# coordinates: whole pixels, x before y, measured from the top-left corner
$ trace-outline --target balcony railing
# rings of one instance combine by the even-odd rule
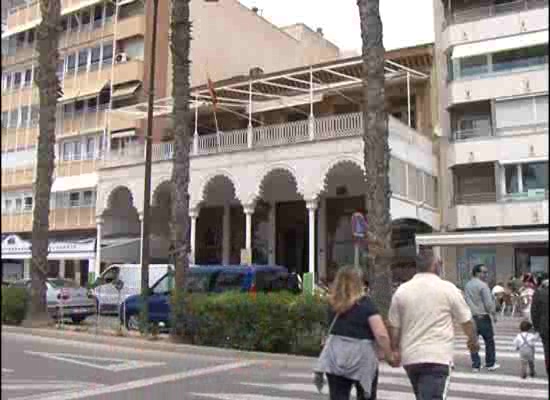
[[[196,156],[246,150],[250,149],[270,147],[315,141],[362,135],[362,113],[349,113],[313,119],[313,126],[309,120],[254,127],[250,136],[248,129],[242,129],[199,136],[196,144],[191,144],[191,155]],[[133,144],[124,148],[109,151],[105,156],[104,167],[110,167],[141,163],[144,159],[144,144]],[[389,117],[389,124],[390,137],[398,137],[408,143],[414,143],[422,148],[424,152],[432,154],[432,141],[393,117]],[[153,146],[152,161],[170,160],[173,156],[173,143],[155,143]],[[313,132],[309,131],[313,128]]]
[[[452,12],[452,14],[447,17],[446,24],[447,26],[455,24],[465,23],[492,17],[529,10],[548,7],[548,0],[520,0],[506,3],[474,8]]]
[[[529,134],[548,133],[548,122],[540,122],[542,123],[524,124],[493,129],[488,129],[486,128],[482,129],[460,130],[454,131],[452,135],[454,141],[462,141],[474,139],[482,139],[492,137],[498,137],[520,135]]]
[[[483,192],[479,193],[455,193],[454,200],[455,205],[463,205],[485,203],[495,203],[497,200],[497,196],[496,192]]]
[[[510,193],[503,196],[501,200],[505,202],[523,201],[536,200],[547,200],[549,192],[548,189],[536,189],[534,190],[530,190],[526,192],[516,193]]]

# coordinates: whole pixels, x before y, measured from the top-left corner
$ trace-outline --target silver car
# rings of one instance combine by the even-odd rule
[[[94,298],[88,293],[87,289],[81,287],[75,282],[71,280],[59,278],[50,278],[46,280],[47,291],[46,295],[47,299],[47,308],[50,315],[55,319],[64,318],[69,318],[75,323],[80,323],[87,317],[96,314],[96,307]],[[10,286],[15,287],[25,288],[30,292],[31,282],[29,279],[14,281]]]

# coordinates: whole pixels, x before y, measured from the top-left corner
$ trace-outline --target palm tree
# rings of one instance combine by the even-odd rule
[[[172,178],[172,236],[174,240],[175,256],[175,287],[179,289],[183,287],[186,272],[189,266],[188,254],[189,246],[189,229],[190,225],[189,212],[189,196],[188,192],[189,180],[189,155],[192,136],[190,127],[191,117],[189,105],[190,95],[190,47],[191,37],[190,0],[172,0],[171,15],[171,45],[173,76],[172,88],[173,108],[172,122],[173,126],[172,130],[174,137],[174,154]]]
[[[356,0],[359,9],[362,43],[363,73],[363,98],[362,109],[363,119],[364,163],[366,178],[366,204],[368,212],[368,272],[373,298],[383,312],[387,311],[391,300],[391,272],[390,268],[391,254],[391,233],[389,167],[390,155],[390,150],[388,142],[388,119],[385,107],[385,82],[384,75],[385,51],[382,40],[382,24],[379,11],[379,0]]]
[[[36,179],[34,185],[34,201],[32,237],[31,284],[30,306],[27,318],[29,324],[37,324],[47,320],[46,287],[45,283],[48,264],[47,260],[49,243],[49,219],[51,190],[54,168],[54,153],[57,100],[61,93],[59,79],[56,72],[59,56],[58,47],[61,24],[61,7],[60,0],[40,0],[40,8],[42,19],[37,31],[38,68],[35,81],[39,89],[39,131],[37,151]]]

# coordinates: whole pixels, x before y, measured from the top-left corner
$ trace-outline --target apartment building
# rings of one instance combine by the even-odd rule
[[[56,135],[56,166],[52,194],[50,222],[51,235],[49,276],[66,276],[84,283],[96,262],[97,238],[96,210],[101,166],[106,155],[137,146],[144,131],[144,120],[138,120],[115,110],[144,102],[149,89],[149,68],[152,51],[156,51],[155,98],[166,99],[171,91],[171,64],[169,46],[169,1],[159,1],[157,45],[153,48],[150,41],[153,18],[152,1],[132,0],[62,0],[62,27],[58,71],[63,92],[58,105]],[[33,81],[37,61],[36,44],[36,29],[40,22],[39,2],[35,0],[12,0],[3,4],[8,9],[2,36],[2,261],[4,276],[10,279],[28,276],[29,266],[33,200],[32,187],[35,176],[36,147],[38,132],[38,90]],[[251,68],[268,72],[338,58],[338,49],[320,34],[309,29],[303,40],[271,24],[253,10],[244,7],[236,0],[226,0],[215,3],[195,0],[191,4],[191,15],[194,25],[191,55],[192,60],[191,83],[195,85],[205,81],[207,73],[216,80],[238,75],[248,75]],[[163,117],[154,121],[154,137],[160,141],[167,123]]]
[[[194,131],[190,162],[190,177],[191,257],[198,264],[237,264],[244,258],[257,264],[280,264],[297,273],[314,272],[317,279],[331,279],[339,266],[354,263],[354,243],[351,227],[351,214],[365,211],[361,101],[362,61],[360,57],[351,57],[268,73],[237,76],[213,83],[218,101],[215,116],[208,87],[204,83],[192,89],[192,108],[195,112]],[[414,274],[414,234],[439,230],[438,179],[439,161],[432,140],[432,44],[388,52],[386,64],[386,91],[390,130],[393,239],[398,257],[394,267],[394,279],[403,280]],[[122,152],[112,151],[101,166],[96,207],[98,255],[97,273],[106,265],[117,262],[140,262],[141,221],[143,217],[143,145],[137,145]],[[173,144],[169,141],[153,143],[151,210],[151,258],[156,263],[170,262],[170,181],[172,168]],[[117,110],[137,118],[145,118],[144,103]],[[156,102],[157,118],[170,113],[172,99],[168,98]],[[365,264],[365,251],[360,251],[360,263]],[[227,276],[227,285],[236,277]]]
[[[548,0],[493,0],[479,1],[457,0],[434,0],[436,42],[435,47],[439,107],[436,129],[440,136],[442,196],[441,203],[442,233],[417,236],[418,244],[442,246],[445,265],[452,279],[462,283],[468,279],[471,267],[478,262],[489,266],[492,281],[506,281],[510,276],[528,272],[548,271]]]

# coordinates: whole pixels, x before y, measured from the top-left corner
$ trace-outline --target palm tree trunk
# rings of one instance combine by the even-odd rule
[[[368,214],[368,274],[374,300],[382,312],[387,312],[391,298],[391,232],[389,168],[390,152],[388,141],[388,119],[385,107],[385,95],[384,62],[385,52],[382,40],[382,24],[379,11],[379,0],[357,0],[360,17],[362,44],[363,72],[363,99],[362,112],[363,116],[364,162],[366,177],[365,189]]]
[[[35,81],[39,89],[39,130],[36,166],[36,179],[34,185],[34,203],[32,233],[31,288],[30,306],[27,318],[31,324],[37,324],[47,319],[46,288],[45,282],[48,263],[50,199],[54,168],[54,154],[57,98],[60,94],[60,83],[56,73],[59,56],[58,48],[61,17],[61,9],[60,0],[40,0],[40,6],[42,21],[38,28],[37,37],[38,61],[38,69]]]
[[[190,95],[190,47],[191,37],[190,0],[173,0],[171,12],[171,45],[173,74],[172,91],[172,96],[174,100],[172,121],[175,141],[172,181],[172,224],[175,252],[175,285],[177,289],[183,288],[185,274],[189,266],[188,254],[189,250],[189,196],[188,192],[189,180],[189,158],[191,134],[190,125],[191,118],[189,105]]]

